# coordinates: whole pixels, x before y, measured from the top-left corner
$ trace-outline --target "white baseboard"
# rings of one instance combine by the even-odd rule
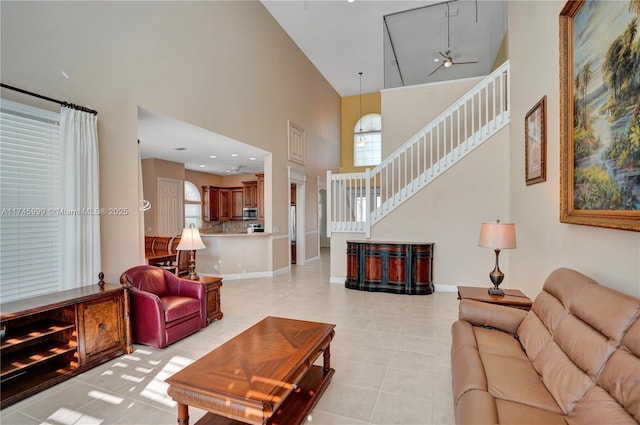
[[[456,285],[436,284],[435,285],[435,291],[438,292],[457,292],[457,287]]]
[[[345,277],[330,277],[329,282],[332,284],[344,284],[346,279]]]

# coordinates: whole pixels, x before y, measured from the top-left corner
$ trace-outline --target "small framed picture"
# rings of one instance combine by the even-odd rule
[[[526,114],[525,121],[525,177],[526,185],[529,185],[546,181],[546,95]]]

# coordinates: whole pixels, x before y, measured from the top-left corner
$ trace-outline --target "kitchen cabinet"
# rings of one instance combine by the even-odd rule
[[[219,221],[219,188],[212,186],[203,186],[203,221]]]
[[[242,219],[242,188],[225,188],[210,186],[203,186],[203,221],[229,221],[235,219]]]
[[[5,407],[122,354],[131,352],[131,333],[125,322],[130,312],[125,302],[128,298],[127,289],[115,284],[104,284],[103,286],[93,285],[8,303],[0,305],[0,324],[7,334],[2,339],[0,354],[2,387],[1,408]]]
[[[232,220],[241,220],[243,219],[244,191],[242,187],[231,188],[232,214]]]
[[[257,181],[243,181],[243,199],[244,207],[253,208],[257,208]]]
[[[232,190],[228,188],[218,188],[219,192],[219,221],[228,221],[232,220],[233,215],[232,194]]]

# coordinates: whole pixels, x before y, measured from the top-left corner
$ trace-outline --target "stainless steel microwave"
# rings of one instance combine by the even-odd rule
[[[243,219],[246,220],[257,220],[258,218],[258,209],[253,207],[247,207],[243,208]]]

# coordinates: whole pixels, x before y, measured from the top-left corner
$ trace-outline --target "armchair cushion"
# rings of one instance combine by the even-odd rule
[[[194,314],[199,314],[201,303],[199,299],[182,296],[166,296],[161,298],[161,302],[163,307],[164,312],[165,322],[170,322]]]

